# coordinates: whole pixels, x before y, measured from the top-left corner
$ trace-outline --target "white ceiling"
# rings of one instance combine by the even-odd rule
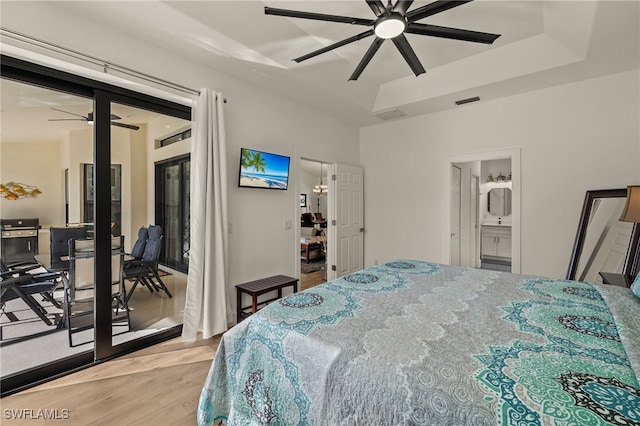
[[[617,1],[541,1],[535,0],[513,1],[477,0],[422,20],[419,22],[501,34],[493,45],[488,45],[407,34],[407,38],[427,72],[416,78],[392,42],[386,41],[357,81],[347,81],[372,41],[372,37],[344,46],[298,64],[292,59],[366,30],[363,26],[264,15],[264,6],[373,19],[374,15],[364,0],[299,1],[155,1],[86,1],[52,2],[67,10],[189,57],[225,72],[339,117],[358,126],[381,122],[375,113],[397,108],[409,116],[456,107],[455,100],[478,96],[484,101],[523,92],[640,67],[640,4],[637,0]],[[415,1],[410,10],[425,5],[431,1]]]
[[[84,118],[93,110],[93,100],[36,86],[13,81],[6,79],[0,79],[0,86],[2,114],[1,113],[0,142],[7,143],[58,142],[66,139],[70,131],[88,129],[90,125]],[[111,107],[111,113],[121,117],[113,122],[134,125],[141,125],[153,122],[169,134],[177,131],[188,122],[145,110],[121,104],[114,103]]]

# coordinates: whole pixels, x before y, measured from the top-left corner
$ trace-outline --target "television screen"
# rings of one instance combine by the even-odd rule
[[[239,180],[238,187],[244,187],[273,189],[286,190],[288,185],[290,157],[245,148],[241,148]]]

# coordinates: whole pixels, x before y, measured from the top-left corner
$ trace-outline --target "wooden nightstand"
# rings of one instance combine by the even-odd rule
[[[606,284],[618,286],[625,287],[629,288],[633,282],[635,277],[631,275],[620,274],[616,273],[603,272],[599,272],[599,273],[603,280],[604,284]]]

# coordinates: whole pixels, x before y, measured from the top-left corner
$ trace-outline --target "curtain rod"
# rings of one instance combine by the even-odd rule
[[[166,87],[181,91],[190,94],[198,94],[200,91],[184,86],[144,73],[89,55],[67,48],[11,30],[0,27],[0,34],[9,38],[69,56],[73,58],[82,60],[91,64],[102,67],[105,74],[110,70],[134,77]],[[227,103],[227,99],[223,98],[224,103]]]

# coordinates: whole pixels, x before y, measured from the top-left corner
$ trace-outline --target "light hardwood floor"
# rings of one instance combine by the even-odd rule
[[[322,276],[322,271],[316,271],[306,274],[301,274],[300,281],[300,290],[305,290],[312,287],[326,282]]]
[[[219,343],[221,335],[207,340],[199,339],[192,343],[186,343],[178,338],[151,347],[83,370],[1,399],[1,425],[46,425],[50,424],[73,425],[133,425],[138,426],[195,425],[199,396]],[[302,275],[299,289],[303,290],[325,282],[320,271]],[[57,419],[44,419],[38,410],[46,410]],[[14,418],[19,414],[31,417],[20,419]]]
[[[195,343],[185,343],[178,338],[154,346],[86,369],[1,399],[2,425],[31,425],[44,424],[83,425],[196,425],[196,414],[199,396],[220,340],[220,335],[208,340],[197,339]],[[38,410],[46,410],[57,415],[58,420],[38,419]],[[14,418],[18,413],[33,418],[21,420]]]

